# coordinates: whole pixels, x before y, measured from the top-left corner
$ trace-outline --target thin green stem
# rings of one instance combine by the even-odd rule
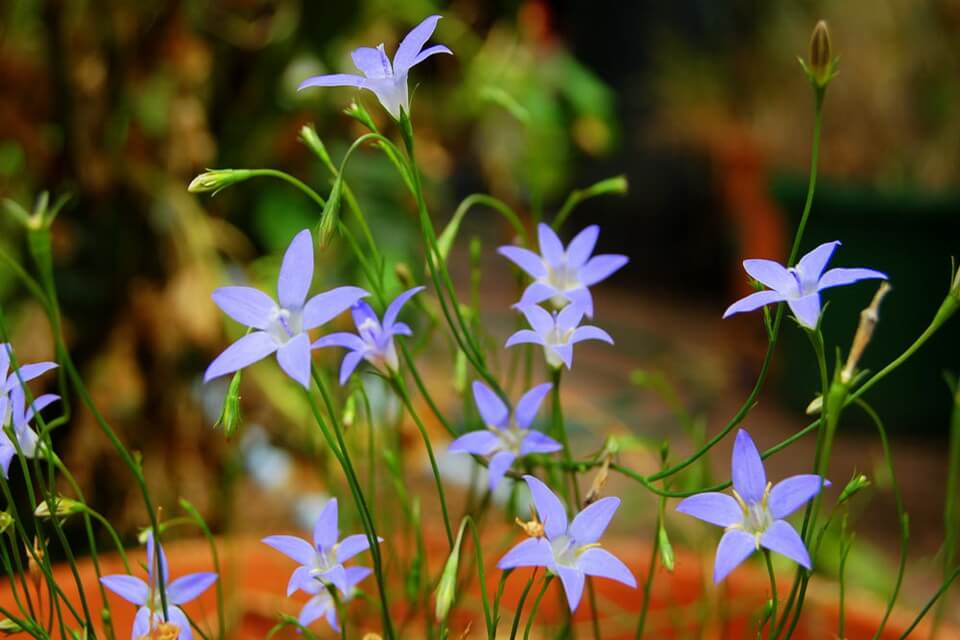
[[[439,469],[426,428],[414,406],[402,377],[395,372],[391,379],[396,390],[408,412],[418,428],[428,455],[437,490],[446,534],[449,548],[453,548],[454,540],[452,528],[450,522],[443,484]]]
[[[776,626],[778,604],[777,589],[777,583],[770,552],[764,547],[763,553],[770,583],[771,595],[771,602],[769,619],[767,623],[768,627],[768,638],[772,639]]]
[[[553,576],[548,574],[544,578],[542,586],[534,601],[526,623],[523,636],[523,640],[529,640],[529,636],[538,610],[542,599],[547,590],[548,587],[552,580]]]
[[[515,640],[518,631],[524,605],[529,592],[533,585],[537,574],[537,570],[535,567],[521,594],[514,616],[510,634],[510,640]]]
[[[899,636],[898,640],[905,640],[913,631],[920,622],[926,615],[929,610],[936,602],[950,587],[954,580],[960,577],[960,566],[953,571],[953,572],[942,584],[937,591],[920,611],[909,627]]]

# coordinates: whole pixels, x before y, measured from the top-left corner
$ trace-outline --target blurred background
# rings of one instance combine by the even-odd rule
[[[101,407],[129,444],[143,452],[148,479],[161,505],[187,495],[219,532],[263,531],[269,518],[293,526],[310,520],[325,490],[308,465],[321,452],[296,393],[264,365],[245,384],[246,427],[234,442],[213,428],[225,384],[201,385],[202,370],[236,332],[209,301],[212,288],[248,278],[270,291],[280,253],[296,230],[315,224],[319,212],[309,200],[280,181],[251,180],[211,197],[187,193],[186,184],[205,168],[280,168],[327,192],[331,177],[297,138],[302,125],[313,123],[336,161],[362,129],[341,110],[358,98],[391,136],[397,133],[371,95],[348,89],[294,90],[309,75],[352,70],[350,50],[384,41],[389,53],[408,28],[435,11],[445,15],[434,37],[457,55],[432,57],[412,72],[412,111],[431,208],[439,227],[470,192],[489,191],[527,217],[553,214],[572,190],[623,173],[631,185],[627,196],[591,199],[576,210],[563,235],[593,222],[602,225],[599,250],[629,254],[632,263],[599,289],[597,322],[614,334],[618,348],[584,347],[567,386],[580,452],[595,451],[607,430],[657,441],[670,436],[677,456],[686,450],[675,417],[650,380],[666,380],[710,434],[723,425],[752,387],[766,342],[758,314],[719,321],[725,306],[750,290],[738,261],[747,256],[785,260],[805,196],[814,95],[798,64],[817,19],[828,19],[841,69],[826,98],[819,188],[803,249],[840,238],[834,266],[870,266],[890,274],[894,286],[862,365],[876,370],[900,353],[925,328],[945,295],[960,236],[960,74],[960,2],[953,0],[772,3],[746,0],[723,2],[402,1],[221,0],[215,1],[1,0],[0,10],[0,194],[29,208],[41,190],[73,196],[53,228],[59,289],[69,345]],[[955,322],[869,396],[891,430],[912,529],[913,584],[928,588],[938,577],[951,393],[943,372],[959,369]],[[896,561],[898,535],[894,509],[875,434],[863,414],[848,410],[833,464],[840,487],[856,468],[875,479],[870,498],[857,506],[858,548],[851,561],[883,594]],[[144,524],[138,493],[90,416],[83,412],[56,434],[58,447],[97,508],[127,533]],[[769,385],[746,425],[764,448],[807,424],[803,411],[818,389],[815,364],[805,336],[787,322]],[[382,153],[357,153],[347,172],[389,261],[422,264],[415,209]],[[513,321],[514,277],[493,249],[514,239],[499,219],[486,212],[467,216],[453,265],[467,295],[467,237],[483,242],[481,300],[496,342],[504,340]],[[21,360],[49,359],[53,351],[42,311],[5,267],[0,269],[0,299]],[[862,284],[832,294],[824,325],[829,352],[846,350],[875,286]],[[345,250],[334,243],[320,257],[316,287],[361,281]],[[0,248],[28,263],[24,234],[10,216],[0,217]],[[807,471],[813,441],[800,443],[771,476]],[[251,523],[236,505],[250,499],[249,491],[265,502],[263,519]],[[633,505],[642,522],[653,522],[653,501],[644,494]],[[717,477],[726,477],[729,448],[722,445],[715,456]],[[449,363],[441,358],[431,369],[441,384],[449,380]]]

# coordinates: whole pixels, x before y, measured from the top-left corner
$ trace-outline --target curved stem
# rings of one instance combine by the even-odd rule
[[[548,587],[552,580],[553,576],[548,574],[544,577],[543,584],[534,601],[526,623],[523,636],[523,640],[529,640],[529,635],[542,599],[547,590]]]

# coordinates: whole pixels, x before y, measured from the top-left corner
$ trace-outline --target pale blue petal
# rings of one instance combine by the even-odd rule
[[[448,447],[448,451],[452,453],[468,453],[478,455],[489,455],[500,446],[500,440],[495,434],[488,430],[477,430],[463,435],[454,440]]]
[[[54,402],[59,400],[60,396],[53,394],[43,394],[35,398],[31,406],[27,409],[22,418],[21,424],[16,426],[25,426],[35,415]],[[14,416],[15,420],[18,417]]]
[[[611,553],[605,549],[594,547],[583,552],[580,556],[578,564],[581,570],[587,575],[611,579],[636,589],[636,578],[625,564]]]
[[[573,238],[566,248],[567,262],[568,268],[574,270],[578,269],[585,264],[590,257],[595,247],[599,232],[599,225],[590,225],[584,229]]]
[[[629,259],[626,256],[613,254],[596,255],[580,268],[578,275],[580,282],[585,286],[589,287],[607,278],[628,263]]]
[[[322,582],[332,584],[336,589],[342,593],[345,593],[348,588],[347,583],[345,570],[342,564],[338,564],[317,576]]]
[[[554,287],[541,282],[534,282],[527,286],[518,302],[513,305],[514,308],[522,311],[524,309],[542,302],[555,296],[561,296],[564,294]]]
[[[343,332],[337,332],[339,333],[329,334],[320,338],[312,344],[312,348],[341,347],[354,351],[363,350],[366,346],[362,339],[355,334]]]
[[[311,544],[305,540],[297,537],[286,535],[274,535],[262,539],[263,543],[282,553],[302,565],[312,565],[314,558],[316,552]]]
[[[819,320],[821,309],[820,293],[814,292],[814,293],[795,299],[788,299],[787,303],[794,315],[801,325],[812,330],[816,329]]]
[[[159,567],[161,575],[157,577],[165,582],[169,581],[170,575],[168,563],[166,555],[162,545],[158,544],[155,545],[152,531],[147,534],[147,556],[148,574],[152,585],[155,579],[155,572]],[[157,558],[155,561],[154,554],[156,550]]]
[[[556,325],[560,332],[564,333],[577,327],[580,323],[586,310],[582,306],[571,303],[565,306],[556,316]]]
[[[361,47],[353,51],[351,55],[353,61],[356,67],[368,78],[385,78],[392,75],[392,67],[381,43],[377,48],[367,47]]]
[[[308,593],[315,593],[319,583],[313,578],[311,568],[307,566],[298,566],[292,573],[287,586],[286,595],[289,597],[298,590],[302,590]]]
[[[317,519],[314,526],[313,533],[313,541],[316,548],[323,551],[327,551],[336,544],[339,536],[338,517],[338,502],[336,498],[331,498],[326,504]]]
[[[308,390],[310,386],[311,354],[309,336],[305,333],[300,333],[277,350],[277,361],[282,370],[292,379]]]
[[[500,246],[497,251],[522,269],[533,278],[539,278],[547,275],[547,270],[541,257],[535,253],[525,248],[514,246]]]
[[[312,87],[335,87],[350,86],[360,88],[367,88],[367,82],[365,78],[360,76],[349,74],[330,74],[328,75],[316,76],[309,78],[301,83],[297,89],[298,91]]]
[[[346,567],[346,578],[349,587],[353,587],[363,581],[373,573],[373,569],[368,567],[358,566]]]
[[[423,47],[430,38],[435,30],[438,22],[442,17],[438,15],[434,15],[425,19],[408,33],[400,43],[393,60],[394,74],[403,75],[413,66]]]
[[[605,497],[591,504],[578,513],[571,523],[568,532],[578,545],[584,545],[596,543],[602,536],[621,503],[620,499],[615,497]]]
[[[722,317],[725,319],[734,314],[753,311],[765,305],[778,302],[785,300],[785,296],[777,291],[767,290],[769,291],[762,291],[751,294],[735,302],[727,308]]]
[[[776,519],[785,518],[804,505],[818,493],[823,486],[829,486],[831,482],[824,480],[821,476],[812,474],[802,474],[786,478],[773,486],[768,499],[768,505],[771,515]]]
[[[782,265],[772,260],[760,259],[749,259],[743,261],[744,270],[754,279],[769,288],[780,292],[786,295],[794,294],[798,289],[798,283],[795,277]]]
[[[341,386],[345,384],[363,359],[364,355],[362,351],[352,351],[344,356],[341,366],[339,376],[339,382]]]
[[[573,346],[569,344],[564,345],[556,345],[551,347],[551,351],[561,360],[566,367],[568,369],[572,368],[573,354]]]
[[[112,575],[101,577],[100,582],[108,589],[125,600],[136,605],[146,605],[149,590],[148,585],[142,580],[133,576],[125,575]]]
[[[531,330],[519,330],[509,337],[505,344],[505,349],[520,344],[529,343],[543,345],[543,338],[538,334]]]
[[[576,610],[581,600],[585,579],[584,572],[580,569],[563,566],[562,565],[555,568],[563,585],[567,601],[571,612]]]
[[[150,631],[151,609],[146,606],[141,606],[136,613],[132,627],[132,631],[131,640],[137,640],[143,637],[147,637]]]
[[[301,610],[298,619],[299,624],[305,628],[326,614],[328,610],[333,609],[334,605],[332,599],[328,593],[325,592],[310,599]],[[334,631],[340,632],[339,627],[334,627]]]
[[[235,286],[217,288],[212,295],[213,300],[228,316],[242,325],[264,330],[270,326],[276,306],[274,300],[264,293],[252,287]]]
[[[530,489],[533,501],[539,515],[540,520],[543,524],[546,535],[551,540],[567,532],[567,517],[564,505],[548,486],[534,476],[524,475],[523,477]]]
[[[578,307],[583,310],[585,316],[592,319],[594,312],[593,299],[589,289],[585,287],[570,289],[562,293],[569,301],[571,305]]]
[[[552,438],[540,432],[531,430],[527,432],[523,440],[519,449],[519,454],[522,456],[534,453],[550,453],[562,450],[562,445]]]
[[[487,425],[501,428],[506,426],[507,421],[509,417],[509,411],[507,407],[504,403],[487,385],[480,381],[474,381],[472,385],[473,396],[479,413],[485,424]]]
[[[398,335],[407,336],[412,336],[413,334],[412,329],[406,323],[400,322],[395,322],[387,333],[394,336]]]
[[[723,534],[717,549],[714,570],[714,583],[719,583],[756,550],[756,543],[754,537],[739,529],[730,529]]]
[[[313,242],[311,232],[305,228],[294,237],[284,255],[280,269],[277,288],[280,306],[287,309],[301,309],[304,305],[312,280],[314,265]]]
[[[277,344],[270,335],[262,331],[256,331],[242,337],[231,345],[212,362],[207,369],[204,376],[204,382],[223,375],[233,373],[262,359],[277,350]]]
[[[526,538],[508,551],[497,563],[497,567],[502,570],[524,567],[548,567],[554,562],[550,544],[545,538]]]
[[[746,430],[740,429],[737,434],[732,453],[732,479],[734,488],[748,505],[759,503],[762,499],[766,488],[767,480],[762,460],[754,442]]]
[[[402,308],[413,296],[426,289],[424,286],[417,286],[406,291],[397,296],[388,306],[384,313],[382,325],[385,328],[390,328],[395,322]]]
[[[676,507],[677,511],[694,517],[711,524],[723,527],[727,527],[742,522],[744,515],[743,511],[735,499],[727,494],[715,492],[707,492],[685,498]]]
[[[193,636],[193,632],[189,620],[184,612],[178,606],[168,606],[168,621],[179,628],[179,635],[176,640],[192,640]]]
[[[551,332],[555,326],[555,321],[553,316],[540,306],[530,305],[520,309],[531,327],[538,335],[545,336]]]
[[[793,560],[807,569],[811,569],[812,565],[808,552],[800,536],[790,524],[783,520],[777,520],[762,535],[760,541],[761,546],[785,556]]]
[[[599,340],[610,344],[614,344],[612,337],[606,331],[594,326],[586,325],[576,328],[573,332],[569,340],[569,344],[575,344],[581,341],[588,340]]]
[[[432,55],[443,53],[453,55],[453,52],[447,47],[443,45],[434,45],[422,51],[415,59],[411,67],[419,64]]]
[[[525,429],[529,427],[538,412],[544,398],[552,387],[552,383],[544,383],[534,387],[525,393],[517,403],[514,412],[514,420],[518,426]]]
[[[558,236],[548,224],[540,223],[538,226],[538,236],[539,248],[546,263],[556,269],[564,263],[564,247]]]
[[[208,572],[202,572],[183,576],[171,582],[167,588],[166,594],[168,601],[176,605],[183,605],[195,599],[215,583],[218,577],[216,573]]]
[[[808,290],[814,287],[821,277],[831,257],[835,250],[841,243],[837,241],[821,244],[801,258],[796,266],[797,272],[803,285],[803,290]]]
[[[350,286],[344,286],[313,296],[305,305],[303,311],[303,330],[310,330],[324,324],[348,309],[359,300],[370,294],[362,288]]]
[[[494,491],[502,478],[513,463],[516,457],[511,451],[501,451],[493,456],[489,461],[488,468],[488,481],[490,490]]]
[[[356,555],[369,549],[369,540],[365,534],[356,534],[345,537],[336,547],[336,553],[337,561],[342,563],[347,561]],[[380,543],[383,539],[378,539]]]
[[[817,288],[821,290],[832,287],[848,285],[862,280],[871,279],[877,279],[888,280],[887,274],[872,269],[862,268],[836,268],[828,271],[820,278]]]
[[[20,380],[24,383],[32,380],[49,371],[58,367],[57,363],[51,362],[41,362],[22,365],[18,369],[11,373],[4,387],[4,391],[9,391],[20,385]]]

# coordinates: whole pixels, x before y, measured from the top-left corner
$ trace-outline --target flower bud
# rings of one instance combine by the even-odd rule
[[[222,426],[227,437],[230,438],[236,434],[242,424],[242,416],[240,404],[240,385],[242,372],[239,370],[233,375],[224,399],[220,415],[213,427]]]
[[[59,496],[53,499],[54,507],[54,515],[58,517],[64,517],[83,512],[86,506],[82,503],[62,496]],[[51,518],[50,506],[48,501],[42,501],[34,511],[34,515],[39,518]]]
[[[827,24],[824,20],[820,20],[816,25],[811,35],[809,60],[805,62],[800,58],[800,63],[811,82],[817,89],[824,89],[836,75],[838,59],[833,55],[831,38]]]
[[[871,484],[868,478],[863,474],[855,474],[847,484],[838,498],[837,504],[842,504],[851,498],[857,493]]]
[[[7,511],[2,511],[0,514],[0,534],[4,533],[13,523],[13,518]]]
[[[10,635],[18,633],[24,631],[19,624],[10,619],[5,618],[0,621],[0,633],[6,635]]]
[[[344,114],[356,120],[369,130],[375,133],[378,131],[377,127],[369,113],[361,103],[354,101],[344,110]]]
[[[442,622],[446,620],[456,596],[456,587],[459,564],[460,546],[461,538],[459,536],[446,562],[435,592],[435,614],[437,622]]]
[[[338,229],[340,218],[340,206],[343,182],[339,174],[334,182],[321,214],[321,220],[318,234],[320,247],[325,247]]]
[[[312,124],[308,124],[301,127],[299,138],[327,167],[334,166],[325,147]]]
[[[626,176],[622,175],[612,177],[602,180],[590,186],[583,190],[583,196],[589,198],[604,195],[623,195],[628,192],[629,186]]]
[[[662,565],[670,572],[674,571],[675,563],[675,558],[672,546],[665,528],[661,523],[658,529],[658,546]]]
[[[211,192],[215,195],[224,189],[236,183],[249,179],[252,175],[251,170],[242,170],[224,169],[222,170],[208,170],[194,178],[188,186],[188,191],[192,193],[198,193]]]

